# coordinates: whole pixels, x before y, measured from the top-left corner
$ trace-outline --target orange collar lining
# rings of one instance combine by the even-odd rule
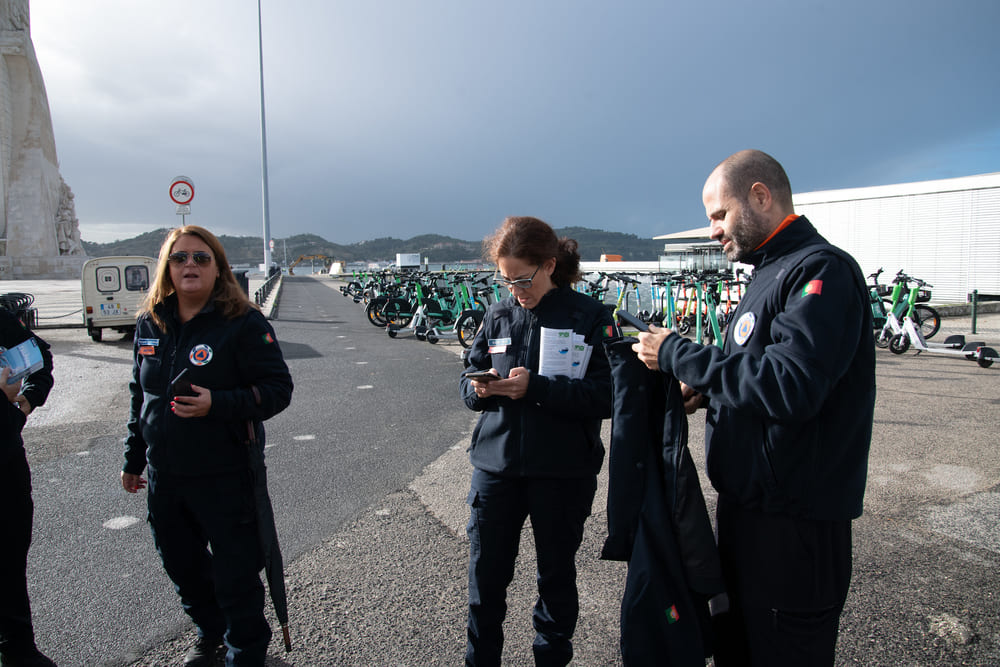
[[[780,232],[788,226],[795,220],[801,216],[795,214],[791,214],[786,217],[772,233],[754,249],[754,251],[758,250],[768,243],[770,241]]]

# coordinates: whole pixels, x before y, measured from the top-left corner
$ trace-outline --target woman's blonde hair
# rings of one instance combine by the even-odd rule
[[[257,307],[250,302],[247,295],[237,281],[227,260],[223,246],[217,237],[205,228],[194,225],[188,225],[171,229],[160,248],[155,278],[140,308],[139,313],[148,315],[159,328],[166,329],[165,324],[156,312],[156,306],[164,302],[175,290],[170,274],[169,257],[176,242],[181,236],[195,236],[207,244],[214,257],[219,273],[210,297],[225,318],[230,319],[244,315],[250,307]]]

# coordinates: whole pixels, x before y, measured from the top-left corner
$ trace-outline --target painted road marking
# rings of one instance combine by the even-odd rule
[[[113,518],[101,524],[104,528],[112,530],[119,530],[128,528],[140,522],[139,518],[132,516],[127,515]]]

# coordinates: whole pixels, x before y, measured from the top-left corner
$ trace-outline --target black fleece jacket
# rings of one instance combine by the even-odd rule
[[[20,393],[27,399],[32,408],[36,408],[44,404],[54,382],[52,373],[53,367],[52,357],[47,343],[27,330],[17,318],[7,310],[0,309],[0,344],[8,350],[31,338],[36,339],[43,361],[43,367],[23,380]],[[15,405],[3,399],[0,409],[0,462],[7,460],[23,448],[23,441],[21,437],[21,431],[26,421],[24,413]]]
[[[290,403],[293,383],[270,324],[258,310],[251,308],[244,315],[226,320],[212,302],[188,322],[181,324],[178,318],[176,300],[172,295],[156,310],[167,326],[163,331],[147,316],[139,316],[135,333],[133,378],[130,383],[131,405],[125,448],[124,473],[140,474],[147,464],[162,472],[184,475],[204,475],[237,471],[247,466],[248,421],[258,423],[277,414]],[[169,384],[184,368],[191,383],[211,390],[212,405],[208,416],[182,419],[171,412]]]
[[[875,402],[875,363],[870,306],[862,272],[853,258],[828,243],[804,217],[799,217],[752,254],[748,261],[755,266],[754,276],[730,323],[723,348],[698,345],[679,336],[668,336],[659,352],[659,366],[709,398],[706,427],[707,472],[719,494],[747,508],[814,519],[851,519],[861,515]]]
[[[612,387],[609,364],[601,341],[615,333],[611,315],[603,304],[567,286],[549,291],[532,310],[521,307],[514,297],[508,297],[490,306],[470,349],[470,371],[496,369],[504,379],[514,367],[525,367],[531,372],[527,394],[518,400],[501,397],[478,398],[463,372],[460,387],[461,396],[470,409],[482,412],[472,437],[470,460],[476,468],[504,476],[569,478],[596,475],[603,463],[604,449],[600,439],[601,420],[612,415]],[[585,375],[580,379],[558,376],[551,378],[538,374],[541,327],[572,330],[584,336],[593,349]]]

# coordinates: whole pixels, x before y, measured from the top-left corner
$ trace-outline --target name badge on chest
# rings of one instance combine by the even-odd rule
[[[159,339],[151,338],[140,338],[137,340],[138,350],[138,354],[142,356],[154,356],[156,353],[156,349],[159,344]]]
[[[512,342],[511,338],[505,337],[506,338],[488,339],[488,352],[491,354],[501,354],[505,353],[507,348]]]

